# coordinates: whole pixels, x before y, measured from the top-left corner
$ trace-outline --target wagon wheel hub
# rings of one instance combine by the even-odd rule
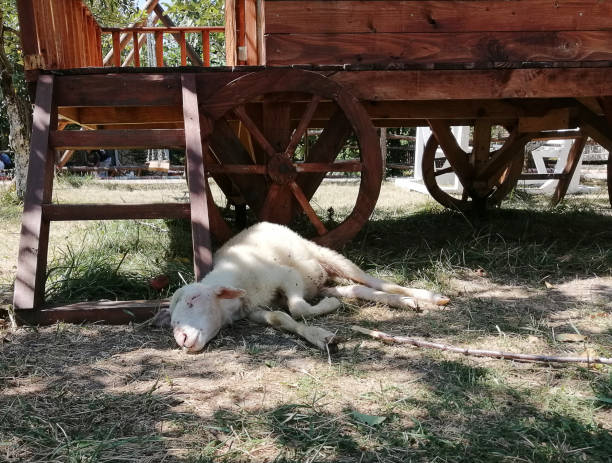
[[[297,177],[297,171],[292,161],[282,154],[279,153],[269,159],[267,166],[267,173],[269,178],[276,184],[285,185],[294,182]]]

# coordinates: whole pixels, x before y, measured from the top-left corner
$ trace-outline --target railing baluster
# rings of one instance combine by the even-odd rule
[[[163,60],[163,31],[156,31],[155,34],[155,42],[156,62],[156,66],[160,67],[164,67]]]
[[[203,31],[202,32],[202,46],[203,50],[204,66],[206,67],[210,67],[210,32],[209,30],[205,30]]]
[[[113,63],[115,67],[121,67],[121,52],[120,39],[120,35],[119,31],[113,31],[112,34],[113,57]]]
[[[181,57],[181,66],[186,66],[187,62],[186,61],[186,56],[187,52],[186,47],[186,42],[185,31],[180,31],[179,36],[180,36],[179,41]]]
[[[134,66],[136,67],[140,67],[140,46],[138,40],[138,34],[137,30],[132,32],[133,42],[133,52]]]

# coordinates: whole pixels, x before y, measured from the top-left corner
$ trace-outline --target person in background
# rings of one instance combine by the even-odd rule
[[[8,169],[12,169],[13,168],[13,164],[11,159],[10,158],[7,153],[2,152],[1,154],[0,152],[0,170]]]

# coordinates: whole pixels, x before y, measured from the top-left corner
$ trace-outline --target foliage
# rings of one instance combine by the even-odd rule
[[[4,45],[0,52],[6,55],[7,62],[0,65],[0,72],[7,72],[12,75],[13,84],[19,95],[26,99],[28,98],[23,73],[23,61],[21,56],[18,29],[19,29],[16,5],[16,0],[0,0],[0,16],[3,38],[0,42]],[[9,122],[7,114],[6,100],[2,94],[2,90],[0,88],[0,95],[2,98],[0,101],[0,149],[7,149],[9,140]]]

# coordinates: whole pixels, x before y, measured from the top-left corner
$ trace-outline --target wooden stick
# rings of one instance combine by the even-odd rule
[[[596,357],[564,357],[529,354],[521,354],[509,352],[473,349],[457,347],[445,344],[423,341],[413,338],[401,336],[394,336],[386,333],[357,326],[352,326],[351,329],[358,332],[380,340],[389,344],[410,344],[417,347],[437,349],[445,351],[460,353],[466,355],[524,361],[545,362],[570,363],[607,364],[612,364],[612,358]]]

